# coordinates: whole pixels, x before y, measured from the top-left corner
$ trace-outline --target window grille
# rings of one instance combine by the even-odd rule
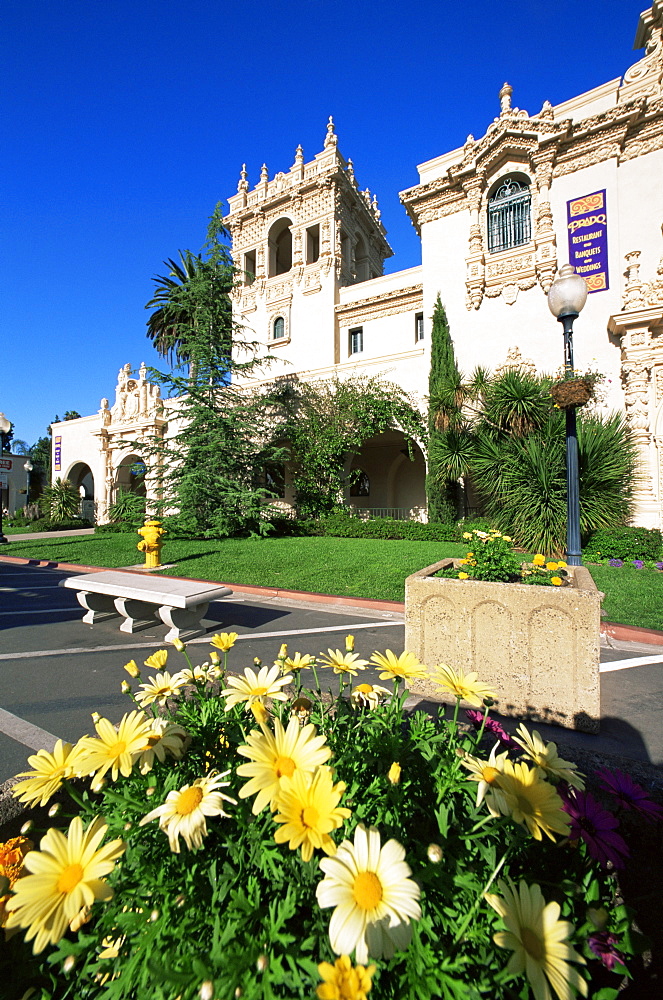
[[[488,209],[488,246],[491,253],[501,251],[527,243],[531,238],[531,197],[528,184],[508,177],[489,200]]]
[[[424,320],[423,313],[419,313],[415,315],[415,342],[418,342],[424,339]]]

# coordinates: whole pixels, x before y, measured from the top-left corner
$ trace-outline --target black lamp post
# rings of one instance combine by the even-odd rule
[[[565,373],[570,376],[574,370],[573,353],[573,323],[584,306],[587,298],[587,286],[584,278],[576,274],[572,265],[566,264],[560,270],[548,293],[548,304],[552,313],[563,326],[564,344],[564,361]],[[567,483],[567,539],[566,560],[569,565],[582,565],[580,528],[578,455],[576,413],[574,405],[566,408],[566,461]]]
[[[11,422],[5,417],[4,413],[0,412],[0,458],[4,452],[4,435],[11,429]],[[0,488],[0,544],[4,544],[8,542],[8,539],[4,536],[2,523],[3,517],[3,488]]]
[[[27,513],[27,509],[29,502],[30,479],[34,466],[28,458],[24,464],[24,469],[26,472],[26,500],[25,507]]]

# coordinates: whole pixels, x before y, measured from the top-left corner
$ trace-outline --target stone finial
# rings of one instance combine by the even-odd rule
[[[335,147],[338,142],[338,138],[335,132],[333,118],[331,115],[327,125],[327,133],[324,142],[324,149]]]
[[[304,164],[304,158],[303,149],[300,143],[296,149],[294,166],[298,166]]]
[[[237,188],[238,193],[249,191],[248,176],[246,168],[246,163],[244,163],[240,172],[240,177]]]
[[[539,116],[545,118],[549,119],[553,119],[554,115],[553,108],[549,100],[544,100]]]
[[[354,167],[352,159],[348,159],[346,171],[348,178],[355,189],[357,185],[355,174],[354,171]]]
[[[268,169],[266,163],[263,163],[260,174],[260,183],[266,184],[269,180],[269,176]]]
[[[500,114],[503,115],[508,114],[511,110],[511,97],[514,89],[505,81],[499,93],[499,97],[501,109]]]

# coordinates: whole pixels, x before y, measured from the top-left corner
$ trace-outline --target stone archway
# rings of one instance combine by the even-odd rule
[[[146,497],[146,479],[147,467],[141,456],[135,453],[130,453],[121,460],[116,469],[115,478],[115,499],[120,492],[130,492],[142,497]]]
[[[359,453],[352,458],[351,469],[362,476],[363,489],[354,491],[357,495],[348,497],[350,505],[356,509],[369,511],[374,516],[388,516],[406,519],[424,519],[426,507],[425,481],[426,469],[424,454],[415,442],[412,446],[412,460],[403,432],[394,429],[372,437],[363,443]]]
[[[65,478],[69,480],[74,488],[78,491],[81,499],[81,514],[84,519],[91,521],[95,521],[96,511],[96,503],[94,477],[90,466],[83,462],[76,462],[71,467]]]

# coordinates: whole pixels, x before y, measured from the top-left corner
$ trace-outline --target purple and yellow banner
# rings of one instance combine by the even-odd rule
[[[567,202],[567,223],[569,246],[569,263],[574,266],[576,272],[585,278],[590,293],[609,289],[606,193],[605,189]]]
[[[61,436],[56,436],[54,442],[54,471],[61,471]]]

